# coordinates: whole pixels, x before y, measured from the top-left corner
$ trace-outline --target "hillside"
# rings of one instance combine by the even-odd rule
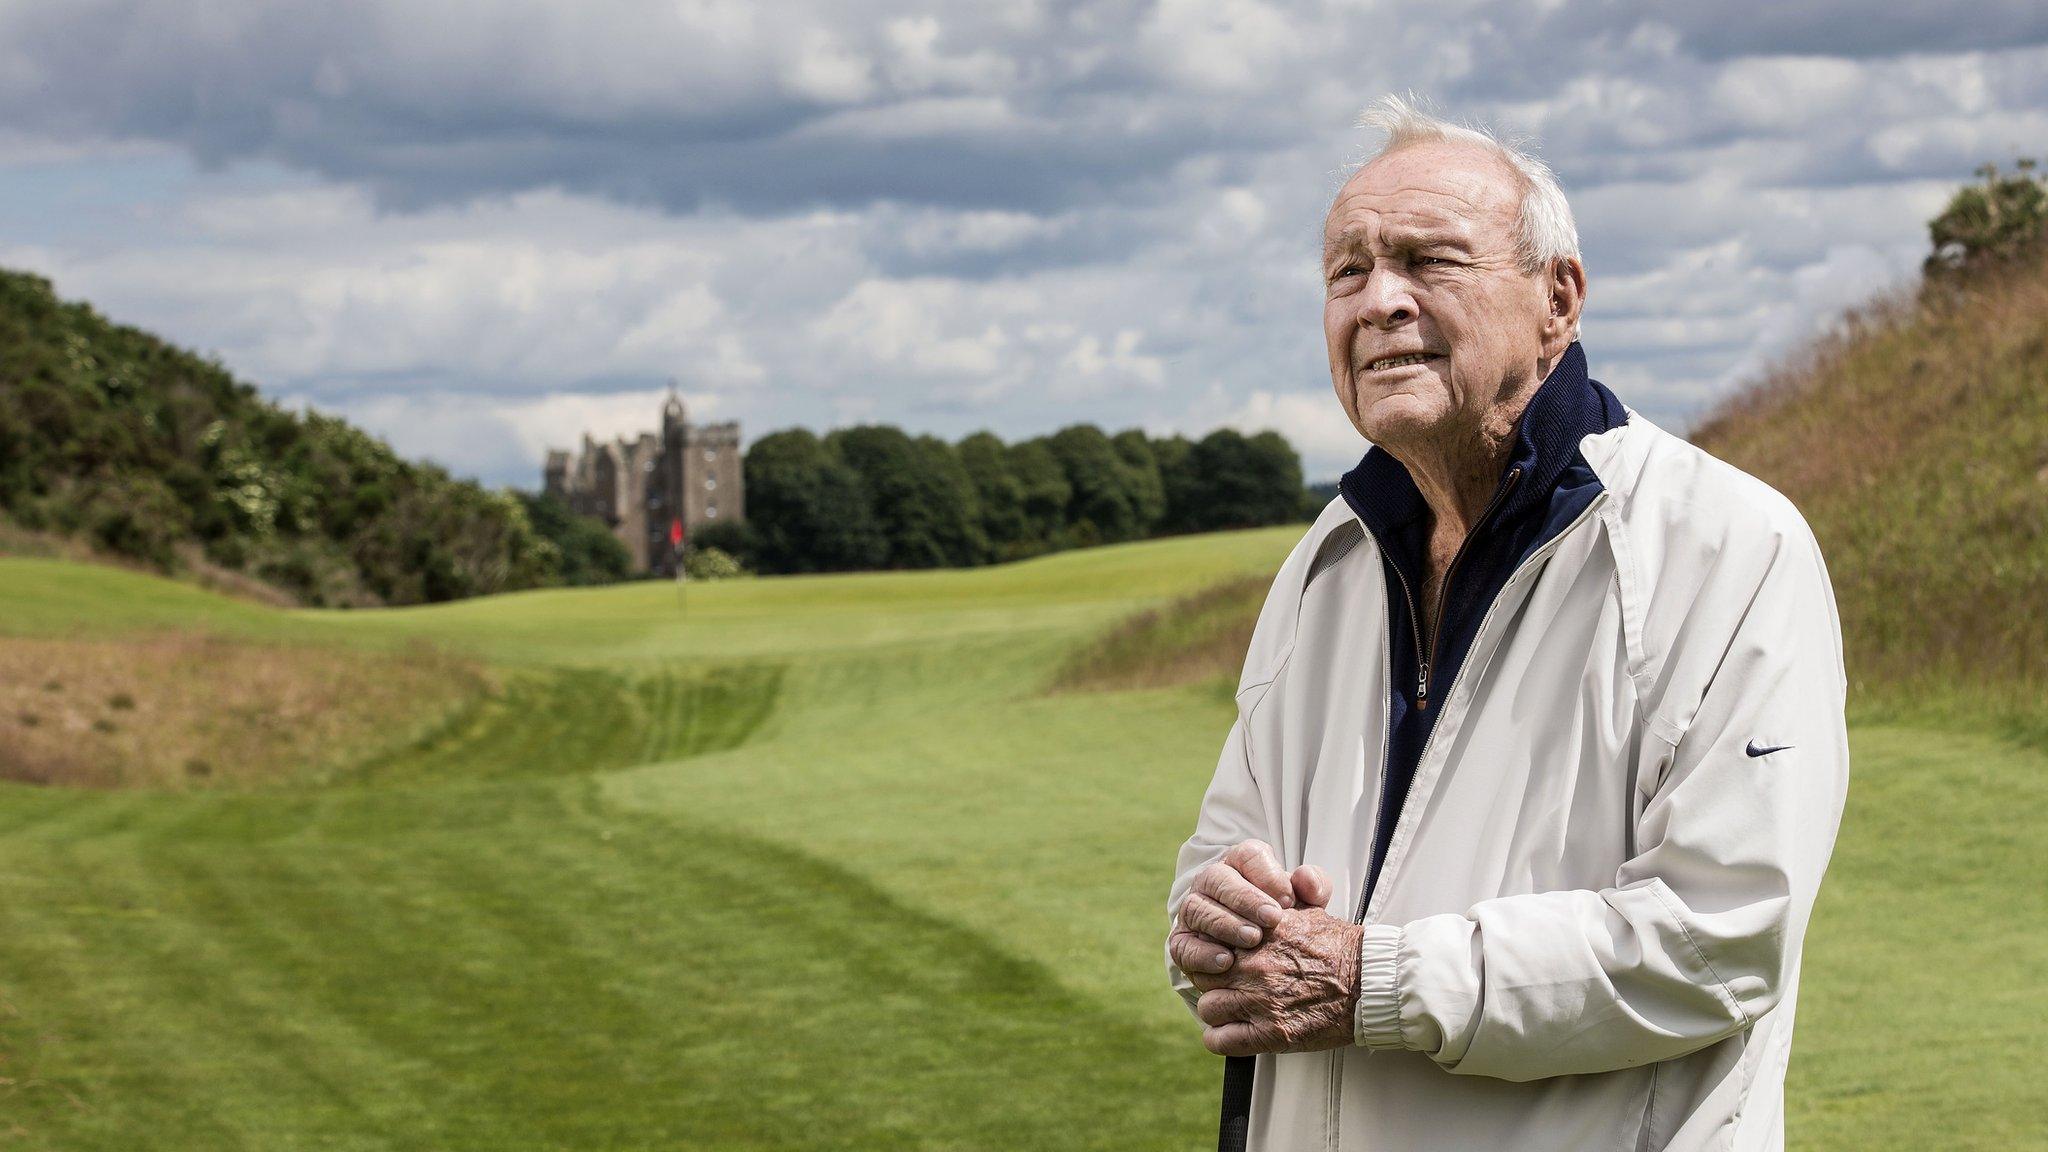
[[[397,456],[387,445],[332,415],[283,411],[216,364],[134,328],[111,323],[85,304],[61,302],[40,277],[0,269],[0,512],[24,529],[88,541],[96,550],[165,571],[196,567],[253,577],[307,604],[344,606],[430,602],[554,583],[560,552],[533,529],[519,500]]]
[[[1778,487],[1801,508],[1824,548],[1842,612],[1848,665],[1863,707],[1971,714],[1993,711],[2034,727],[2048,673],[2048,246],[2037,246],[2027,257],[1877,301],[1844,321],[1842,328],[1700,421],[1691,433],[1695,443]]]

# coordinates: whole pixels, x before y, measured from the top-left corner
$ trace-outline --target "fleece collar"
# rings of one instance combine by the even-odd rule
[[[1511,451],[1496,487],[1518,468],[1521,474],[1490,520],[1498,525],[1517,522],[1531,511],[1546,506],[1565,471],[1579,461],[1579,441],[1625,422],[1625,409],[1610,391],[1588,375],[1586,357],[1579,341],[1571,343],[1518,418]],[[1375,537],[1385,542],[1427,511],[1427,505],[1404,465],[1376,444],[1369,448],[1357,467],[1343,476],[1339,486],[1349,505]]]

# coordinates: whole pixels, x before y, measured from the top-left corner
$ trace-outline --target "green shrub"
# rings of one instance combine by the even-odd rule
[[[2010,260],[2035,246],[2048,231],[2048,178],[2037,174],[2035,161],[2021,157],[2013,174],[2002,174],[1996,164],[1985,164],[1977,170],[1981,182],[1957,189],[1942,212],[1928,223],[1932,250],[1924,267],[1932,277],[1988,263]]]
[[[750,574],[734,556],[717,547],[693,547],[686,551],[684,559],[684,572],[690,580],[718,580],[742,577]]]

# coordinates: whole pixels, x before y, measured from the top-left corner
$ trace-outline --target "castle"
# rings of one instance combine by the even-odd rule
[[[601,443],[585,433],[579,454],[550,449],[544,468],[544,491],[562,499],[576,512],[603,520],[626,546],[638,571],[675,575],[678,550],[673,543],[706,524],[745,519],[738,423],[691,425],[672,382],[662,411],[661,430]]]

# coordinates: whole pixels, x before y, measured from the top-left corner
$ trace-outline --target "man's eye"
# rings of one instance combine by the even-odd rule
[[[1363,270],[1354,264],[1343,268],[1336,273],[1336,278],[1341,278],[1345,276],[1356,274],[1363,274]]]
[[[1437,256],[1423,255],[1415,258],[1414,263],[1418,265],[1446,264],[1450,262],[1445,258]]]

